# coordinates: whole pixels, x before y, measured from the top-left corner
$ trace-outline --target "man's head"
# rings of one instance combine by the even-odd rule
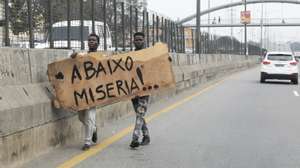
[[[88,43],[89,51],[97,51],[98,45],[99,47],[99,36],[94,33],[90,33],[92,34],[89,34],[88,39]]]
[[[134,35],[134,40],[135,50],[140,50],[144,48],[144,38],[145,36],[143,32],[136,32]]]

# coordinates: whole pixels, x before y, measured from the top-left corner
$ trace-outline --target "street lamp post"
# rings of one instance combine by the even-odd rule
[[[261,50],[260,48],[260,54],[263,55],[263,0],[262,0],[261,7],[261,16],[260,25],[261,23],[260,28],[260,32],[261,30],[260,35],[260,46]]]
[[[196,53],[200,55],[200,0],[197,0],[196,6],[197,5],[196,9],[197,11],[196,24],[197,28],[196,26]]]
[[[208,54],[210,51],[210,39],[211,41],[210,37],[211,31],[210,33],[210,29],[208,26],[208,39],[207,52]],[[210,13],[208,13],[208,24],[212,24],[210,22]],[[212,0],[208,0],[208,9],[210,9],[210,1]]]
[[[245,41],[244,52],[245,56],[248,55],[248,51],[247,36],[247,24],[245,21],[244,28],[244,35]],[[244,0],[244,10],[245,14],[247,10],[247,4],[246,0]]]

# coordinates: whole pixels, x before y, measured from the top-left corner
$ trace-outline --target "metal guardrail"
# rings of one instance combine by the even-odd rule
[[[134,32],[141,31],[145,33],[146,47],[153,46],[156,42],[163,42],[168,44],[169,52],[174,52],[185,53],[183,52],[195,53],[195,34],[193,28],[185,27],[166,17],[151,11],[141,4],[139,0],[137,4],[127,3],[131,0],[62,0],[58,1],[48,0],[20,0],[16,1],[8,0],[3,0],[3,19],[0,23],[3,29],[2,42],[2,46],[29,48],[53,48],[76,49],[87,49],[87,43],[86,38],[89,33],[94,32],[100,36],[100,50],[123,51],[133,50],[133,37]],[[201,53],[224,53],[241,54],[243,49],[242,43],[233,38],[216,36],[202,32],[200,37],[201,43]],[[258,54],[261,50],[254,45],[249,44],[249,53]]]
[[[160,16],[155,13],[149,11],[138,3],[137,5],[131,4],[126,1],[109,0],[65,0],[61,1],[41,0],[22,0],[18,1],[4,0],[4,14],[5,18],[2,22],[5,31],[3,40],[4,46],[23,47],[35,48],[41,43],[47,43],[46,48],[71,48],[86,49],[86,45],[84,40],[86,33],[94,32],[100,36],[101,42],[100,46],[102,50],[131,50],[133,49],[132,40],[133,32],[142,31],[146,34],[147,47],[159,41],[167,43],[172,51],[175,47],[177,52],[184,52],[181,46],[181,51],[177,49],[179,44],[182,45],[184,39],[178,38],[176,42],[172,42],[173,38],[183,33],[182,25],[178,25],[170,19]],[[65,32],[66,40],[59,40],[67,42],[57,42],[56,37]],[[80,34],[75,47],[73,34]],[[59,24],[66,29],[58,30]],[[83,25],[86,23],[91,23],[91,25]],[[106,25],[108,26],[96,27],[100,25]],[[63,46],[58,46],[59,43],[64,44]],[[177,27],[170,27],[171,24]],[[80,24],[75,23],[79,21]]]

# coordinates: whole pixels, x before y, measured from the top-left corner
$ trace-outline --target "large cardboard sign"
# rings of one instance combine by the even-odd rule
[[[175,87],[175,81],[171,65],[167,47],[165,44],[159,43],[153,47],[138,51],[115,55],[108,57],[103,56],[101,53],[91,53],[78,56],[74,59],[70,58],[52,63],[48,65],[48,77],[55,90],[56,97],[61,107],[78,111],[99,105],[103,105],[112,103],[118,101],[133,98],[131,97],[147,95],[159,90]]]

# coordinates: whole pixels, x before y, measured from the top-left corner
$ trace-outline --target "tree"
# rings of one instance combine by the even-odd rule
[[[27,31],[28,29],[26,25],[27,25],[26,19],[27,19],[26,1],[24,0],[13,0],[11,1],[10,10],[10,15],[9,19],[11,26],[12,32],[17,35],[21,32]]]
[[[17,35],[20,33],[28,32],[29,29],[28,24],[28,5],[26,0],[11,0],[9,7],[9,11],[10,15],[9,20],[13,34]],[[36,29],[43,29],[43,24],[39,21],[43,19],[43,15],[45,12],[45,10],[41,3],[39,3],[43,0],[32,0],[32,14],[33,28]]]

